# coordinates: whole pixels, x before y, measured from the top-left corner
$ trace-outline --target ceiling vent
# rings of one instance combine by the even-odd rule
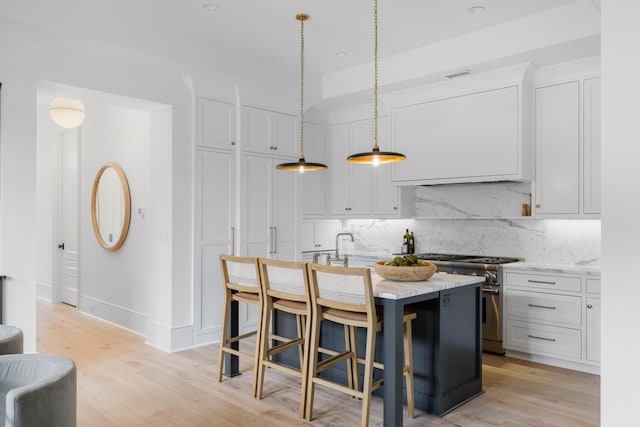
[[[471,73],[471,71],[470,69],[466,69],[461,71],[447,75],[445,75],[446,78],[451,79],[457,78],[460,77],[467,75]]]

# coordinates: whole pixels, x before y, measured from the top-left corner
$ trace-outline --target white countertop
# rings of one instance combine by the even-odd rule
[[[587,264],[548,264],[524,262],[518,262],[516,263],[502,264],[502,269],[519,270],[531,270],[545,273],[580,274],[591,275],[600,277],[601,270],[599,265]]]
[[[476,283],[484,282],[484,277],[461,275],[436,273],[426,281],[409,282],[395,281],[384,279],[372,271],[371,275],[374,293],[375,297],[395,300],[439,291],[468,285]]]

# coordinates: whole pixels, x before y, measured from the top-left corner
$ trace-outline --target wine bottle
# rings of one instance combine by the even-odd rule
[[[414,232],[412,231],[409,238],[408,247],[408,253],[410,254],[414,254],[415,252],[415,241]]]
[[[402,253],[405,254],[409,254],[409,244],[410,236],[409,231],[407,228],[403,238]]]

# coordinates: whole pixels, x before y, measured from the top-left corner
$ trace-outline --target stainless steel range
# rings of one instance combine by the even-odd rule
[[[522,261],[516,258],[496,257],[434,253],[424,253],[415,255],[420,259],[427,260],[437,265],[439,273],[459,274],[481,276],[485,276],[485,282],[482,287],[482,311],[483,333],[483,350],[499,354],[504,354],[503,343],[502,318],[502,288],[501,284],[502,278],[501,264]]]

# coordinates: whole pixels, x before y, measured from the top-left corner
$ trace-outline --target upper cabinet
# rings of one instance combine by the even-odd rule
[[[601,80],[599,77],[584,80],[583,86],[584,100],[584,186],[584,191],[583,210],[585,214],[599,214],[601,211],[601,171],[600,167],[601,151]]]
[[[236,108],[235,104],[204,98],[197,98],[197,146],[203,148],[210,148],[232,150],[236,144]]]
[[[353,110],[339,113],[332,117],[337,123],[328,126],[327,157],[329,169],[327,190],[328,214],[333,217],[382,218],[405,218],[413,215],[414,197],[415,193],[413,188],[394,187],[390,181],[391,173],[391,164],[384,164],[377,166],[347,163],[346,158],[353,153],[370,151],[373,143],[373,124],[371,118],[361,119],[371,113],[368,107],[362,114]],[[389,146],[389,117],[380,117],[379,122],[379,145],[384,148]]]
[[[600,77],[587,77],[537,87],[535,91],[535,177],[533,187],[534,215],[554,217],[597,217],[600,212],[600,152],[601,148],[600,129]]]
[[[302,177],[302,186],[303,190],[302,199],[302,211],[304,216],[322,216],[326,214],[326,184],[330,170],[304,173]],[[325,145],[325,130],[323,126],[312,123],[304,123],[304,152],[306,160],[309,162],[326,164]]]
[[[528,180],[530,168],[529,120],[530,114],[530,85],[524,80],[529,68],[522,66],[498,72],[470,76],[463,79],[386,95],[384,101],[391,107],[392,139],[392,149],[408,156],[406,161],[393,165],[391,181],[396,185],[423,185],[514,180]]]
[[[579,214],[579,164],[580,142],[580,91],[579,82],[568,83],[537,88],[535,92],[535,154],[535,214]]]
[[[243,150],[247,152],[297,158],[299,156],[298,145],[298,134],[299,130],[297,117],[292,115],[249,106],[243,106],[243,127],[244,131]]]

